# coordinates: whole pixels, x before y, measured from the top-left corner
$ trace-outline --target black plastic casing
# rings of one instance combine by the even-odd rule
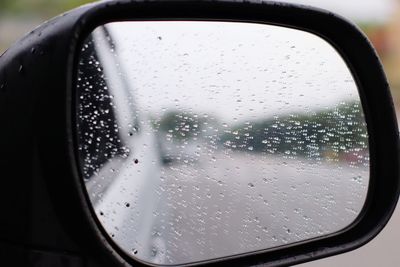
[[[127,1],[117,0],[86,5],[56,18],[44,24],[19,41],[0,57],[0,160],[1,180],[0,209],[2,213],[0,224],[0,254],[4,260],[13,260],[16,266],[30,266],[37,263],[48,263],[52,266],[131,266],[144,265],[124,253],[109,237],[100,224],[91,206],[78,165],[75,122],[75,95],[74,86],[77,58],[82,42],[94,28],[108,22],[130,20],[201,20],[234,21],[270,24],[298,29],[316,34],[331,44],[343,57],[357,82],[368,126],[370,155],[370,185],[365,206],[358,219],[349,227],[339,233],[290,246],[206,262],[201,264],[216,265],[256,265],[275,266],[290,265],[341,253],[360,247],[376,236],[387,223],[395,208],[399,193],[399,139],[396,118],[388,84],[378,57],[367,39],[354,25],[331,13],[303,6],[270,2],[210,1]]]

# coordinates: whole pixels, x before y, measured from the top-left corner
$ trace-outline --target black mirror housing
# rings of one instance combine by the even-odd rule
[[[209,20],[250,22],[276,25],[298,29],[316,34],[331,44],[343,57],[357,82],[368,127],[370,154],[370,184],[366,203],[358,219],[349,227],[337,234],[285,247],[203,263],[210,265],[248,265],[265,264],[269,266],[291,265],[350,251],[364,245],[378,234],[390,219],[396,205],[399,193],[399,138],[396,118],[387,80],[376,53],[367,39],[353,24],[331,13],[303,6],[269,2],[264,3],[225,1],[128,1],[118,0],[90,4],[64,14],[40,26],[15,44],[0,57],[0,121],[4,128],[0,132],[0,164],[2,172],[4,193],[0,194],[3,218],[0,222],[0,242],[11,259],[18,258],[22,264],[29,265],[35,252],[45,256],[51,251],[58,255],[68,253],[72,262],[83,264],[86,258],[101,262],[106,266],[134,266],[143,264],[126,255],[112,241],[101,227],[90,204],[78,166],[74,108],[75,104],[74,79],[76,72],[78,50],[90,32],[98,26],[108,22],[136,20]]]

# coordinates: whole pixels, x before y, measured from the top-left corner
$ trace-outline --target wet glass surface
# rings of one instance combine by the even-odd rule
[[[340,55],[325,41],[309,33],[281,27],[256,24],[217,22],[117,22],[96,29],[88,38],[82,48],[77,77],[77,122],[81,171],[92,203],[103,226],[116,243],[133,257],[147,262],[172,265],[196,262],[273,248],[333,234],[347,227],[357,218],[365,202],[369,179],[369,157],[367,129],[356,85],[350,72]]]

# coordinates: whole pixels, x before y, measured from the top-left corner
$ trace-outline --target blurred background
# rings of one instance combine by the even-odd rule
[[[356,23],[369,38],[375,47],[382,61],[390,83],[393,96],[398,115],[400,111],[400,0],[281,0],[281,2],[299,3],[327,9],[343,16]],[[44,21],[70,9],[94,1],[86,0],[0,0],[0,55],[18,39]],[[388,225],[379,236],[367,245],[353,252],[303,265],[304,266],[398,266],[400,262],[400,254],[396,252],[400,238],[400,230],[398,226],[400,222],[400,212],[399,207]]]

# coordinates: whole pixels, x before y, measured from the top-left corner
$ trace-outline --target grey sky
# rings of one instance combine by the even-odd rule
[[[357,22],[371,22],[369,21],[383,22],[387,20],[395,9],[394,7],[400,3],[396,0],[279,0],[279,2],[298,3],[326,9],[341,15],[350,19]]]
[[[329,108],[343,101],[358,99],[357,89],[349,71],[342,59],[332,47],[320,38],[305,32],[275,26],[239,23],[189,22],[127,22],[115,23],[110,27],[117,44],[117,53],[130,84],[134,99],[142,111],[161,115],[167,110],[179,109],[199,114],[214,114],[219,118],[228,122],[234,120],[255,120],[261,116],[271,116],[276,114],[303,113]]]

